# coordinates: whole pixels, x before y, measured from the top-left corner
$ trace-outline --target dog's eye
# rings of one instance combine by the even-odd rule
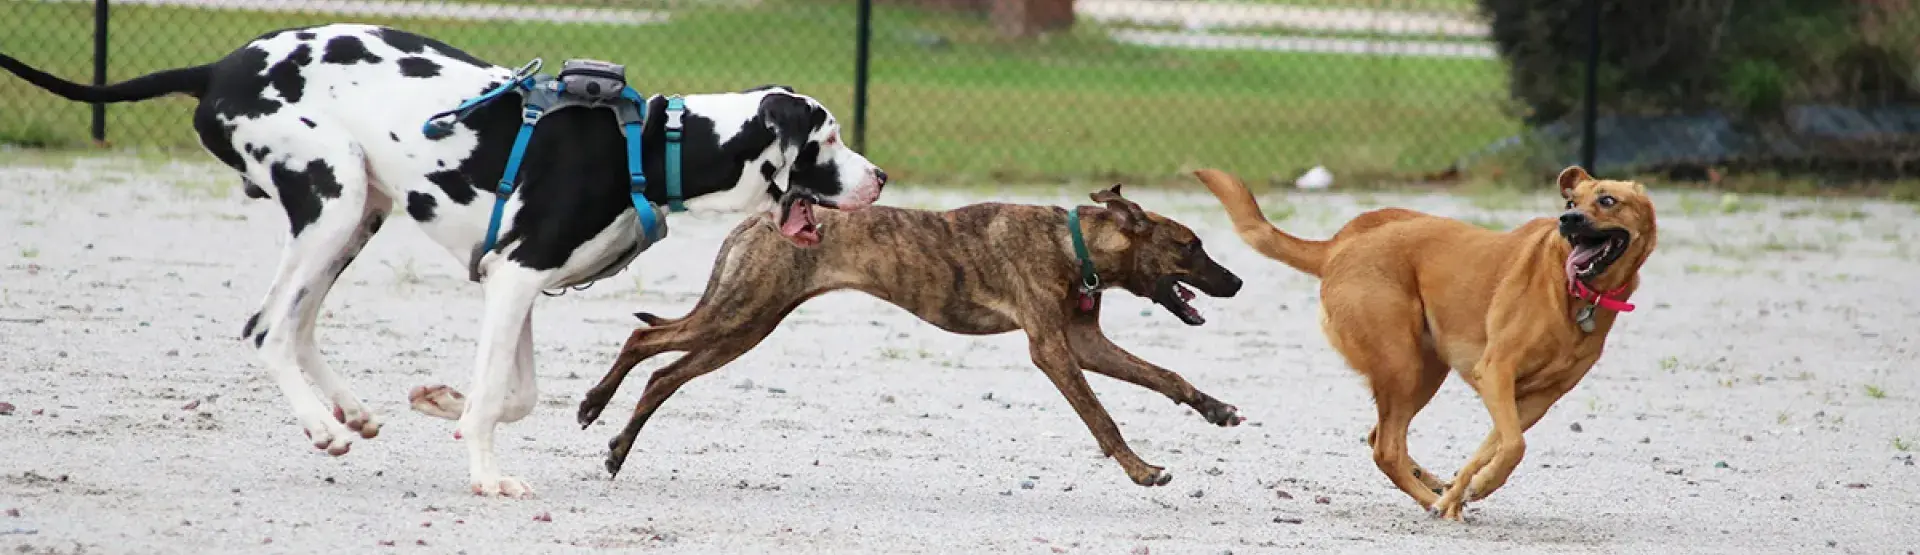
[[[1574,208],[1576,203],[1572,200],[1568,200],[1566,203],[1566,209],[1570,210]]]
[[[1598,203],[1603,207],[1613,207],[1617,202],[1616,198],[1609,196],[1603,196],[1598,199]]]

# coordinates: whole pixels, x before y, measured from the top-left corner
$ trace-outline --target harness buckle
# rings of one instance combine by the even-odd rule
[[[684,110],[678,110],[670,109],[666,111],[666,120],[664,124],[665,129],[672,132],[677,132],[683,129],[681,116]]]
[[[523,107],[523,124],[532,125],[541,117],[542,111],[539,107],[528,105]]]

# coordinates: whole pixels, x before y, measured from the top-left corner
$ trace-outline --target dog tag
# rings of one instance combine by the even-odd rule
[[[1578,326],[1583,332],[1591,333],[1595,329],[1594,314],[1595,307],[1591,304],[1580,309],[1575,315],[1575,319]]]

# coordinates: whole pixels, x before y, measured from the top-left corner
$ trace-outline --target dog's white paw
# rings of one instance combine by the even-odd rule
[[[315,422],[309,422],[304,426],[306,435],[311,441],[314,448],[321,450],[332,456],[341,456],[347,454],[350,450],[353,433],[342,424],[338,422],[320,419]]]
[[[381,425],[377,417],[362,404],[355,400],[336,403],[333,413],[334,419],[343,424],[350,430],[359,434],[362,438],[371,439],[377,437]]]
[[[511,498],[527,498],[532,496],[534,491],[527,483],[518,478],[510,476],[481,477],[472,480],[470,485],[475,495],[491,497],[496,496]]]
[[[465,409],[465,398],[463,394],[447,385],[434,385],[430,386],[418,386],[412,389],[409,394],[410,406],[415,412],[448,420],[459,420]]]

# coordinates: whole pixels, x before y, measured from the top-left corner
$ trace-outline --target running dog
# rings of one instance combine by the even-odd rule
[[[536,402],[531,323],[532,306],[542,291],[588,283],[622,270],[648,244],[635,223],[641,214],[630,201],[626,143],[614,118],[599,110],[556,110],[541,118],[527,147],[516,187],[505,194],[496,189],[523,117],[519,101],[482,104],[444,136],[427,136],[421,126],[430,118],[517,77],[516,71],[477,58],[437,40],[393,28],[355,24],[332,24],[267,32],[212,63],[161,71],[102,87],[69,82],[0,54],[0,67],[69,101],[96,103],[132,102],[179,93],[199,99],[191,121],[205,150],[238,173],[248,197],[278,199],[290,226],[275,278],[241,335],[251,339],[314,447],[336,456],[348,453],[353,435],[373,439],[382,425],[340,374],[327,367],[314,340],[315,319],[333,283],[397,207],[458,260],[470,264],[486,298],[469,399],[444,386],[416,388],[411,396],[416,411],[460,422],[457,434],[468,442],[470,486],[478,494],[520,497],[533,491],[524,481],[501,472],[493,454],[495,424],[524,419]],[[856,211],[875,202],[887,175],[840,140],[838,122],[819,101],[778,86],[684,97],[682,194],[688,211],[761,211],[775,217],[782,239],[804,246],[818,241],[814,205]],[[647,98],[642,153],[650,203],[666,203],[663,127],[667,98]],[[482,251],[496,197],[507,195],[495,247]],[[317,397],[302,379],[304,373],[323,393]]]
[[[942,212],[877,206],[855,213],[822,213],[826,236],[817,248],[799,249],[778,238],[766,217],[740,223],[724,241],[702,297],[685,317],[673,320],[637,312],[646,326],[633,330],[609,372],[583,397],[577,417],[584,428],[595,421],[633,367],[662,352],[683,351],[685,355],[653,373],[629,422],[609,446],[608,471],[617,475],[642,427],[666,399],[689,380],[720,368],[757,345],[797,306],[815,296],[835,290],[857,290],[889,302],[946,331],[973,336],[1025,331],[1033,361],[1052,381],[1091,432],[1105,455],[1114,457],[1133,482],[1145,486],[1165,485],[1172,474],[1141,460],[1129,447],[1080,372],[1084,369],[1157,391],[1220,427],[1240,424],[1237,409],[1201,392],[1177,374],[1136,357],[1110,342],[1100,328],[1099,294],[1114,287],[1153,300],[1190,326],[1204,323],[1184,283],[1214,297],[1232,297],[1242,281],[1209,257],[1188,227],[1124,200],[1117,185],[1090,195],[1101,207],[1064,208],[984,202]]]
[[[1457,220],[1395,207],[1366,212],[1351,220],[1328,241],[1304,240],[1272,226],[1238,178],[1215,169],[1194,172],[1223,205],[1241,239],[1258,252],[1321,279],[1321,326],[1329,342],[1370,385],[1378,411],[1377,423],[1367,436],[1377,467],[1400,489],[1437,516],[1460,521],[1465,502],[1482,500],[1506,482],[1525,452],[1524,433],[1585,376],[1598,359],[1619,313],[1634,309],[1627,301],[1640,284],[1638,273],[1657,243],[1654,205],[1640,182],[1595,179],[1580,167],[1568,167],[1556,179],[1567,208],[1556,219],[1536,218],[1506,232],[1491,231]],[[1441,482],[1409,457],[1405,438],[1411,421],[1436,393],[1452,369],[1480,395],[1494,423],[1489,435],[1451,483]]]

